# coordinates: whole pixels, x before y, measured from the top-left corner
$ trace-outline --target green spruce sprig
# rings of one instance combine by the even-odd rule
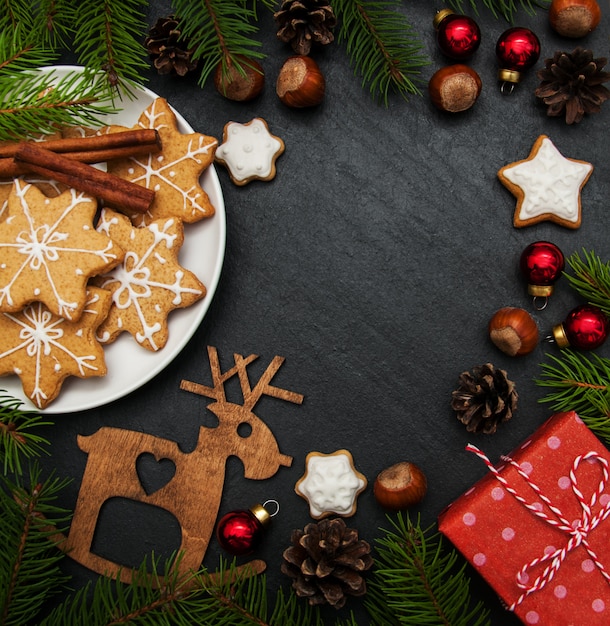
[[[77,2],[75,7],[74,46],[80,63],[91,71],[103,73],[114,93],[119,95],[119,86],[125,94],[131,95],[131,88],[137,83],[142,81],[142,71],[149,66],[145,59],[145,51],[142,40],[146,25],[141,9],[142,3],[137,0],[97,0],[93,2]]]
[[[258,31],[256,1],[249,3],[245,0],[208,0],[204,7],[189,0],[174,0],[172,4],[175,14],[180,16],[180,22],[182,26],[182,35],[194,49],[192,60],[200,62],[199,85],[204,85],[219,63],[234,65],[238,69],[243,69],[240,57],[260,59],[265,56],[261,49],[261,43],[254,37]]]
[[[0,389],[0,462],[3,466],[3,475],[13,474],[22,475],[25,460],[38,457],[47,452],[46,448],[49,442],[36,431],[44,426],[51,426],[50,422],[44,420],[37,412],[24,409],[22,401],[13,398]]]
[[[472,605],[469,594],[470,581],[465,572],[466,562],[460,560],[458,553],[445,545],[435,526],[422,529],[418,518],[415,524],[407,514],[398,513],[395,518],[388,518],[392,526],[376,543],[377,552],[376,563],[365,604],[374,624],[386,626],[396,624],[444,624],[448,626],[481,626],[489,624],[489,611],[480,603]]]
[[[549,355],[550,362],[542,364],[542,377],[534,382],[540,386],[547,388],[547,395],[539,401],[550,404],[553,412],[575,411],[592,431],[610,446],[610,360],[593,353],[589,357],[581,352],[563,348],[560,356]]]
[[[103,76],[98,74],[90,75],[71,71],[62,76],[55,72],[21,71],[13,73],[0,73],[0,140],[12,140],[23,137],[55,132],[58,127],[78,124],[98,126],[103,116],[115,112],[117,108],[108,100],[109,92],[107,84]]]
[[[121,624],[169,624],[177,626],[191,626],[195,624],[249,626],[323,626],[325,622],[318,607],[311,607],[291,593],[287,597],[280,589],[271,610],[266,575],[252,575],[247,568],[238,570],[235,561],[228,562],[221,560],[219,567],[213,574],[203,569],[197,573],[180,574],[177,567],[171,567],[174,559],[170,558],[163,564],[152,558],[150,567],[146,561],[134,572],[133,583],[128,585],[106,577],[99,577],[94,584],[86,586],[67,599],[40,622],[39,626],[110,626]],[[353,619],[348,622],[335,622],[344,626],[357,626]]]
[[[580,295],[589,303],[599,307],[606,315],[610,316],[610,262],[605,262],[593,251],[583,250],[582,258],[578,252],[573,253],[567,260],[567,264],[572,269],[573,275],[567,272],[563,273],[572,287]]]
[[[52,477],[42,480],[40,468],[33,463],[26,481],[21,475],[13,481],[3,475],[0,479],[0,546],[0,623],[7,626],[34,623],[42,608],[49,598],[61,591],[68,579],[58,567],[63,555],[57,548],[57,534],[61,532],[69,517],[68,512],[54,505],[58,495],[65,487],[68,482]]]
[[[406,17],[399,11],[402,3],[398,0],[335,0],[332,5],[339,23],[338,41],[345,44],[355,70],[362,78],[362,85],[387,106],[390,93],[397,93],[405,99],[410,95],[420,95],[421,91],[419,87],[423,82],[420,72],[429,62],[423,51],[423,47]]]
[[[551,0],[448,0],[449,6],[457,11],[464,12],[464,5],[466,1],[477,14],[481,5],[490,11],[495,18],[502,18],[512,23],[517,12],[520,8],[530,15],[535,14],[536,8],[547,8]]]

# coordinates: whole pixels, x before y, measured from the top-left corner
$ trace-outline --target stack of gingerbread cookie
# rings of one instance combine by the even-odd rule
[[[103,376],[107,373],[103,347],[126,331],[143,349],[161,351],[168,339],[167,317],[172,310],[187,307],[206,296],[206,287],[194,274],[180,265],[177,257],[184,240],[184,225],[214,216],[214,208],[198,180],[204,170],[213,162],[218,140],[199,133],[181,134],[174,112],[163,98],[157,98],[141,115],[134,129],[111,126],[92,133],[71,129],[54,138],[0,147],[0,192],[5,194],[0,212],[0,375],[19,375],[25,395],[42,410],[58,396],[65,378]],[[88,164],[105,162],[106,172]],[[71,138],[82,133],[83,143]]]

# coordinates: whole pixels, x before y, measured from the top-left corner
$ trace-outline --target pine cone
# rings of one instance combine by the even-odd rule
[[[182,77],[197,67],[197,63],[192,59],[194,48],[189,46],[188,42],[181,39],[181,33],[179,21],[173,14],[167,17],[159,18],[155,24],[150,30],[148,35],[144,42],[154,66],[160,74],[168,74],[174,72]]]
[[[459,377],[459,388],[453,392],[451,406],[456,411],[458,419],[465,424],[468,432],[491,434],[495,432],[499,424],[510,420],[517,407],[518,395],[513,382],[508,379],[505,371],[495,368],[490,362],[481,366],[474,367],[471,372],[463,372]]]
[[[610,79],[610,73],[601,71],[607,62],[606,58],[594,58],[591,50],[577,48],[572,53],[562,52],[557,52],[552,59],[545,59],[545,67],[537,72],[537,76],[542,81],[540,85],[535,91],[535,95],[547,105],[547,116],[560,116],[565,114],[565,120],[567,124],[579,123],[585,114],[598,113],[602,104],[610,98],[610,91],[602,84]]]
[[[363,596],[366,592],[366,582],[361,574],[372,566],[373,560],[370,554],[371,547],[365,540],[359,540],[357,531],[347,527],[343,519],[333,518],[307,524],[304,529],[293,531],[291,538],[293,545],[284,551],[281,571],[294,579],[292,585],[298,597],[306,597],[310,605],[329,604],[337,609],[343,607],[348,596]]]
[[[283,0],[280,10],[273,15],[278,27],[277,37],[284,43],[290,43],[295,53],[301,55],[308,55],[314,42],[324,45],[331,43],[334,39],[332,30],[336,24],[336,17],[328,0]]]

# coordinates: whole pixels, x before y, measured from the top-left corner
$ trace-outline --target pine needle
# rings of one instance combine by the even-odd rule
[[[458,553],[453,549],[447,549],[434,525],[422,530],[419,520],[413,524],[408,515],[398,514],[394,519],[387,516],[393,528],[384,531],[384,536],[376,541],[377,551],[376,564],[365,604],[373,620],[373,624],[386,626],[392,624],[415,624],[419,626],[445,624],[453,626],[481,626],[490,624],[489,613],[480,602],[472,606],[469,594],[470,582],[465,573],[467,563],[464,559],[461,564]]]
[[[605,314],[610,316],[610,262],[603,262],[599,256],[593,251],[584,250],[582,258],[577,252],[568,257],[567,262],[574,274],[564,273],[570,284],[587,302],[600,308]]]
[[[368,87],[371,94],[387,106],[390,93],[396,93],[405,99],[410,95],[421,95],[419,85],[424,83],[419,71],[430,62],[423,53],[423,47],[406,17],[399,12],[401,5],[400,0],[334,0],[333,7],[339,23],[338,41],[346,44],[347,53],[351,58],[355,71],[361,75],[363,87]]]
[[[23,474],[23,460],[37,457],[47,452],[44,446],[48,446],[49,442],[34,431],[43,426],[51,426],[51,422],[46,421],[36,412],[23,409],[23,403],[0,390],[0,462],[3,466],[5,476],[9,473]]]
[[[540,399],[540,403],[549,403],[554,412],[575,411],[592,431],[610,445],[610,359],[598,356],[594,353],[588,356],[580,352],[568,349],[563,349],[560,356],[549,355],[550,362],[541,365],[543,378],[536,380],[536,384],[549,390],[546,396]]]
[[[118,94],[118,87],[122,87],[122,93],[132,97],[132,87],[141,80],[141,70],[148,67],[145,57],[145,49],[141,40],[146,27],[144,16],[140,11],[141,3],[137,0],[96,0],[92,2],[78,2],[75,11],[75,48],[80,64],[95,72],[101,72],[106,75],[109,86]]]
[[[14,73],[0,74],[0,140],[12,140],[23,137],[55,132],[58,126],[75,125],[81,124],[86,125],[99,126],[101,117],[116,111],[115,107],[108,103],[108,87],[102,76],[78,72],[70,72],[60,77],[54,72],[23,71]]]
[[[190,0],[173,0],[174,13],[180,17],[180,22],[183,27],[182,37],[188,40],[194,49],[192,60],[201,62],[199,85],[203,86],[220,61],[226,63],[230,60],[237,68],[241,68],[239,57],[242,56],[253,59],[262,59],[265,55],[260,51],[261,43],[253,37],[258,32],[256,2],[252,1],[252,7],[244,0],[208,0],[204,2],[194,2]]]
[[[448,5],[452,8],[461,13],[464,11],[464,4],[467,2],[474,11],[478,14],[478,10],[481,4],[491,12],[495,18],[501,17],[508,22],[512,23],[517,12],[520,8],[530,15],[534,15],[537,7],[542,8],[548,7],[551,0],[453,0],[448,0]]]
[[[0,623],[7,626],[33,623],[46,601],[61,590],[68,578],[58,568],[63,555],[56,547],[57,542],[58,525],[65,526],[69,518],[69,513],[53,504],[59,494],[68,483],[52,477],[41,482],[41,471],[36,464],[31,469],[28,483],[19,478],[13,483],[5,475],[0,480],[0,546]]]

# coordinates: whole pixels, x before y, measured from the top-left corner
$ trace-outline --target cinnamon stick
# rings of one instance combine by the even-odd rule
[[[64,155],[52,152],[35,143],[21,143],[15,153],[15,162],[29,171],[49,178],[90,195],[103,201],[107,205],[129,214],[136,212],[143,213],[149,210],[154,199],[154,191],[98,169],[88,164],[73,160]]]
[[[12,178],[27,173],[26,169],[15,162],[13,158],[22,144],[32,144],[53,152],[60,153],[69,158],[85,163],[100,163],[115,159],[158,152],[161,148],[161,142],[157,129],[138,129],[93,136],[59,139],[40,142],[22,142],[7,144],[0,146],[0,178]]]

